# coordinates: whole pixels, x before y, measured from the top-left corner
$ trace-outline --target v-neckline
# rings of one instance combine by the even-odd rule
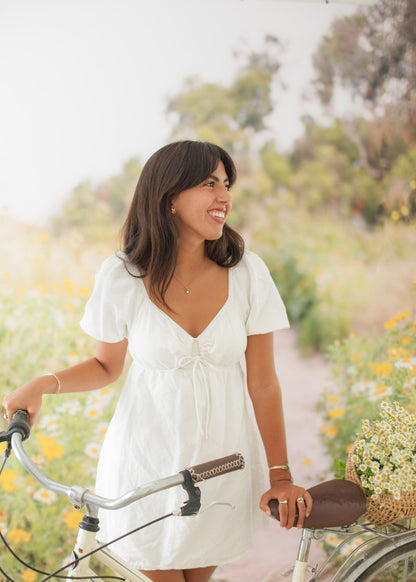
[[[228,292],[227,297],[223,304],[219,309],[214,315],[205,327],[197,336],[194,336],[190,333],[170,316],[164,311],[155,303],[151,299],[149,295],[145,284],[142,278],[140,278],[142,284],[144,288],[147,300],[155,310],[165,316],[169,322],[170,322],[185,334],[185,335],[193,340],[199,339],[210,327],[220,315],[221,313],[226,307],[230,300],[231,292],[231,275],[232,267],[227,269],[228,283]]]

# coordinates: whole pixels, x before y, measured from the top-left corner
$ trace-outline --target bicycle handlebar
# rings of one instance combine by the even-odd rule
[[[30,435],[29,417],[26,411],[20,410],[14,414],[6,432],[11,435],[11,444],[16,457],[20,463],[37,481],[48,489],[68,497],[76,509],[89,505],[112,510],[118,509],[126,506],[133,502],[151,494],[179,485],[183,485],[185,481],[184,473],[188,472],[194,484],[226,473],[242,469],[245,465],[243,456],[239,453],[193,466],[180,473],[148,483],[138,487],[115,499],[109,499],[92,493],[87,489],[77,485],[71,486],[60,483],[50,478],[33,462],[24,449],[22,442]]]

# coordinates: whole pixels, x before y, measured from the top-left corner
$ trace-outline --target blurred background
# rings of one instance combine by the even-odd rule
[[[416,3],[411,0],[386,0],[337,3],[260,0],[143,1],[139,0],[36,0],[0,1],[0,353],[1,395],[43,372],[57,370],[90,356],[93,345],[80,331],[78,323],[101,261],[119,248],[118,235],[143,164],[154,151],[171,140],[187,138],[217,142],[233,155],[240,175],[233,191],[232,225],[242,232],[249,248],[263,255],[286,303],[299,351],[304,357],[319,353],[333,373],[331,388],[323,386],[316,413],[322,420],[322,440],[331,459],[342,459],[356,435],[361,415],[374,416],[381,398],[397,398],[412,410],[416,375],[415,298],[416,254]],[[46,400],[36,437],[32,439],[33,452],[58,479],[68,475],[68,458],[87,459],[70,467],[71,481],[85,483],[86,473],[93,483],[95,462],[120,383],[105,391],[55,404]],[[56,500],[25,477],[16,465],[9,464],[0,478],[0,530],[28,557],[51,567],[42,551],[52,540],[36,525],[56,514]],[[62,502],[62,519],[72,528],[80,518]],[[52,534],[64,560],[68,540]],[[38,579],[27,566],[17,566],[25,581]],[[3,563],[13,571],[17,565],[0,551]],[[76,418],[77,434],[70,430]]]

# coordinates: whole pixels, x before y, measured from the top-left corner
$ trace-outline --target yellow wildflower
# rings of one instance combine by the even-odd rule
[[[334,533],[331,533],[326,535],[325,540],[328,544],[334,547],[338,546],[339,542],[340,544],[342,540]]]
[[[388,354],[390,359],[397,359],[399,355],[399,350],[396,348],[388,348]]]
[[[409,208],[407,206],[403,205],[402,205],[400,209],[403,216],[408,216],[409,214]]]
[[[47,288],[45,284],[44,283],[40,283],[37,286],[37,288],[43,296],[44,295],[47,293]]]
[[[391,213],[391,218],[395,221],[399,220],[400,216],[400,215],[396,210]]]
[[[2,477],[0,481],[0,483],[2,486],[5,492],[11,492],[16,489],[15,480],[17,479],[18,475],[16,471],[10,469],[4,468],[2,473]]]
[[[386,330],[390,330],[394,328],[396,325],[396,321],[393,319],[384,323],[384,327]]]
[[[381,369],[382,375],[389,377],[393,371],[394,369],[393,365],[389,362],[384,361],[381,365]]]
[[[309,458],[305,458],[302,463],[302,466],[306,466],[312,462],[311,458],[307,457]]]
[[[47,436],[43,435],[36,435],[40,446],[40,450],[41,454],[49,460],[56,458],[61,458],[64,453],[64,448],[60,445],[53,439]]]
[[[10,274],[6,272],[4,272],[3,275],[3,279],[7,280],[10,279]]]
[[[329,411],[329,414],[330,418],[335,419],[339,418],[345,415],[345,408],[340,408],[338,409],[333,409]]]
[[[72,510],[64,513],[63,516],[65,520],[67,526],[68,528],[77,530],[78,529],[78,525],[82,518],[79,511]]]
[[[328,437],[334,437],[338,433],[338,429],[334,426],[332,425],[327,429],[326,433]]]
[[[372,371],[374,372],[377,377],[384,376],[385,376],[389,377],[393,371],[394,369],[393,365],[389,362],[384,361],[380,364],[379,364],[375,362],[370,362],[369,366]]]
[[[409,345],[411,341],[411,337],[408,335],[407,335],[403,337],[401,341],[402,345]]]
[[[385,382],[381,382],[380,384],[375,386],[373,392],[373,397],[376,397],[383,396],[389,392],[389,388],[383,383]]]
[[[337,396],[330,395],[329,397],[328,395],[328,402],[331,403],[337,403],[339,401],[339,397]]]
[[[22,580],[25,582],[33,582],[37,579],[37,575],[33,570],[27,569],[21,573]]]
[[[97,417],[99,415],[99,411],[97,407],[95,406],[90,406],[85,409],[84,414],[85,416],[95,418],[93,417]]]
[[[17,529],[13,529],[9,530],[8,534],[8,538],[12,543],[17,545],[18,544],[22,542],[29,542],[31,538],[31,534],[27,531],[22,529],[16,528]]]
[[[357,354],[353,354],[352,359],[353,361],[357,361],[361,359],[362,358],[362,354],[360,353],[355,353]]]
[[[64,281],[65,288],[66,292],[68,295],[72,295],[74,294],[74,290],[72,282],[68,279]]]

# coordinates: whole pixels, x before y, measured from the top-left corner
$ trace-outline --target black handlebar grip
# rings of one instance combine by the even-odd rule
[[[12,434],[17,432],[21,434],[23,440],[27,439],[30,435],[29,414],[24,410],[18,410],[13,414],[12,419],[8,425],[7,430],[7,434]]]
[[[194,483],[209,479],[213,477],[238,470],[243,469],[245,465],[244,457],[241,453],[237,453],[222,458],[213,460],[208,462],[193,466],[187,469]]]

